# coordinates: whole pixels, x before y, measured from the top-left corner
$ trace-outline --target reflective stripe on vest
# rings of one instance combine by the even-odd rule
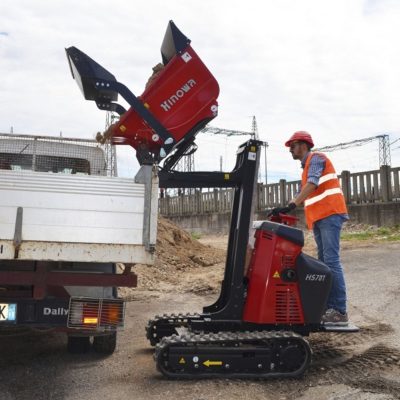
[[[322,194],[315,196],[309,199],[304,201],[304,203],[305,207],[306,207],[320,201],[328,196],[336,194],[342,194],[342,192],[341,188],[332,188],[334,189],[329,189],[325,190]],[[336,174],[331,174],[334,175],[335,175],[336,178]],[[331,178],[329,179],[333,179],[335,178]]]
[[[337,179],[337,174],[335,173],[331,173],[320,177],[319,182],[318,180],[318,185],[319,185],[325,182],[333,179]]]
[[[304,202],[304,208],[307,225],[311,230],[315,222],[334,214],[347,214],[348,212],[342,191],[340,187],[340,183],[335,170],[331,162],[325,154],[321,153],[310,153],[307,157],[302,176],[302,183],[303,187],[307,184],[308,175],[311,159],[314,154],[317,154],[325,160],[325,166],[323,170],[317,186],[314,192],[312,192]]]

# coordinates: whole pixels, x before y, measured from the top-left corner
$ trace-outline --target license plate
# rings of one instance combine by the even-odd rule
[[[3,322],[15,322],[16,320],[16,315],[17,305],[12,303],[0,303],[0,323]]]

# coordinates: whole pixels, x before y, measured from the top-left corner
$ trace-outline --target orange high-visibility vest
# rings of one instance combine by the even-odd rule
[[[314,223],[319,220],[334,214],[347,214],[347,209],[344,197],[341,189],[339,180],[332,164],[325,154],[321,153],[311,152],[307,157],[302,176],[302,188],[307,183],[307,179],[311,158],[316,154],[325,160],[325,167],[319,180],[317,189],[307,197],[307,198],[304,202],[304,209],[307,225],[309,229],[312,229]]]

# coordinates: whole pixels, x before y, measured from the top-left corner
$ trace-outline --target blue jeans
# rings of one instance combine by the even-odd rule
[[[327,309],[334,309],[342,313],[346,313],[346,288],[342,266],[340,262],[340,232],[344,221],[348,219],[347,215],[335,214],[315,222],[313,228],[314,236],[318,249],[318,259],[326,264],[332,270],[332,286],[327,303]]]

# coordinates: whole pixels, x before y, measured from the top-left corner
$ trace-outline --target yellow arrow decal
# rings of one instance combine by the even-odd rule
[[[179,361],[179,364],[185,364],[186,362],[184,358],[182,356]]]
[[[214,366],[221,366],[223,365],[222,361],[214,361],[208,360],[202,363],[207,367]]]

